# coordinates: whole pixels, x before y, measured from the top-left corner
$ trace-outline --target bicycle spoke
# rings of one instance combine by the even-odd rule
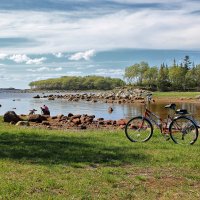
[[[146,119],[141,117],[137,117],[132,119],[127,123],[125,130],[126,135],[129,140],[133,142],[143,142],[149,140],[152,135],[153,131],[153,129],[151,123]]]
[[[178,144],[192,144],[197,140],[198,134],[198,130],[195,124],[192,120],[185,117],[182,117],[175,119],[172,124],[170,128],[170,135],[173,141]]]

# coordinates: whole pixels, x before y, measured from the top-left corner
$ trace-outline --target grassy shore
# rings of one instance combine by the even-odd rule
[[[199,139],[193,146],[184,146],[176,145],[171,141],[165,141],[157,131],[150,141],[146,143],[132,143],[127,140],[124,134],[123,130],[115,131],[103,131],[99,130],[93,131],[51,131],[28,128],[21,128],[3,123],[0,117],[0,199],[96,199],[146,199],[150,200],[161,199],[200,199],[200,159],[199,155],[200,149],[200,143]]]
[[[156,97],[161,98],[169,98],[167,97],[176,98],[195,98],[200,95],[200,92],[155,92],[152,94]]]

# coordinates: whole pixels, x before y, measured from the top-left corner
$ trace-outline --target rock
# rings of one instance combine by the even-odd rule
[[[47,126],[51,124],[47,121],[42,121],[42,125],[47,125]]]
[[[68,117],[72,117],[73,115],[74,114],[70,113],[69,112]]]
[[[98,118],[97,121],[103,121],[105,119],[103,118]]]
[[[21,119],[14,111],[9,111],[5,113],[3,117],[5,123],[6,122],[11,122],[18,123],[16,122],[21,121]]]
[[[109,107],[108,110],[109,113],[112,113],[113,112],[113,108],[111,107]]]
[[[87,129],[86,125],[81,124],[81,125],[78,126],[78,128],[82,130]]]
[[[41,98],[39,97],[41,96],[37,95],[32,98]]]
[[[106,123],[102,120],[100,121],[98,121],[98,125],[104,125]]]
[[[112,125],[113,123],[113,121],[111,120],[107,120],[105,121],[104,121],[106,125]]]
[[[73,115],[71,118],[71,120],[78,118],[80,119],[81,117],[81,115]]]
[[[58,116],[57,114],[57,119],[61,119],[65,116],[63,114],[59,114]]]
[[[81,124],[81,122],[80,118],[75,118],[71,120],[74,124],[79,125],[77,124]]]
[[[29,115],[28,117],[28,121],[33,122],[41,123],[43,121],[47,119],[47,117],[43,115],[35,114],[33,115]]]
[[[113,120],[112,122],[112,126],[113,124],[115,127],[116,123],[116,120]]]
[[[53,97],[49,97],[48,100],[55,100],[55,98]]]
[[[57,119],[57,116],[52,116],[51,119]]]
[[[30,125],[28,121],[19,121],[14,125],[19,126],[30,126]]]
[[[119,127],[120,129],[124,129],[125,127],[125,125],[120,125]]]
[[[96,115],[90,115],[87,117],[92,118],[93,118],[94,120],[95,116]]]
[[[120,126],[126,125],[127,121],[124,119],[119,119],[121,120],[117,120],[116,123],[119,127]]]
[[[142,97],[135,97],[135,100],[144,100],[144,98]]]
[[[87,116],[86,118],[85,116],[84,122],[88,123],[92,123],[94,118],[89,116]]]
[[[0,106],[1,107],[2,107],[1,103]]]

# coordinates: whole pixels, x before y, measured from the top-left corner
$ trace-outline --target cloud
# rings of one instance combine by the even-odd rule
[[[61,58],[65,56],[60,52],[56,53],[53,53],[54,56],[58,58]]]
[[[28,64],[36,64],[36,65],[44,63],[42,62],[46,60],[46,58],[45,57],[41,57],[41,58],[30,59],[25,63]]]
[[[0,60],[2,60],[6,59],[8,55],[4,53],[0,53]]]
[[[11,56],[10,55],[9,59],[17,63],[23,63],[29,61],[30,58],[26,55],[24,53],[23,55],[19,54],[16,54]]]
[[[55,68],[44,67],[40,67],[42,68],[34,69],[28,69],[25,71],[34,72],[42,72],[46,71],[47,72],[56,71],[60,71],[64,68],[61,67]]]
[[[15,54],[11,56],[10,55],[9,59],[17,63],[25,63],[29,65],[32,64],[36,64],[36,65],[44,63],[42,62],[46,60],[46,58],[44,57],[31,59],[31,58],[24,54]]]
[[[82,60],[83,59],[88,61],[89,60],[95,55],[95,50],[93,49],[89,50],[88,50],[84,52],[79,52],[72,55],[67,59],[77,61],[79,60]]]
[[[98,75],[105,76],[118,77],[122,77],[124,74],[124,69],[97,69],[95,73],[93,74]]]
[[[173,0],[166,1],[158,0],[120,0],[94,1],[88,0],[75,2],[73,1],[60,0],[58,4],[61,5],[65,4],[66,9],[68,4],[67,12],[60,9],[48,9],[44,12],[43,10],[37,11],[40,7],[39,3],[42,2],[44,9],[48,1],[51,6],[55,5],[57,1],[50,0],[40,1],[36,3],[32,1],[30,5],[37,4],[37,9],[31,9],[31,5],[28,9],[17,9],[16,4],[9,3],[10,1],[3,0],[5,8],[12,4],[12,8],[5,11],[0,11],[0,18],[5,20],[0,21],[0,29],[5,31],[0,32],[1,43],[7,38],[7,41],[12,38],[16,39],[7,46],[0,47],[6,54],[32,54],[41,53],[64,52],[82,52],[86,49],[93,49],[100,51],[121,48],[137,48],[160,49],[199,49],[200,45],[200,18],[190,13],[200,10],[200,5],[199,1]],[[23,48],[15,43],[21,38],[20,45],[23,40],[28,42],[23,43]],[[79,9],[70,9],[68,2],[75,8],[80,3]],[[89,10],[84,4],[90,5]],[[82,56],[78,54],[75,59]]]

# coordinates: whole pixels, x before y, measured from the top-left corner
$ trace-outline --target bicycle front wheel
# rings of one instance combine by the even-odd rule
[[[193,122],[193,120],[184,116],[181,116],[173,120],[171,124],[170,123],[169,131],[171,139],[177,144],[187,145],[188,144],[194,144],[198,137],[198,129],[197,125]]]
[[[128,139],[132,142],[143,142],[148,141],[151,137],[153,133],[153,128],[151,123],[148,119],[141,116],[139,116],[131,119],[126,125],[125,129],[125,133]]]

